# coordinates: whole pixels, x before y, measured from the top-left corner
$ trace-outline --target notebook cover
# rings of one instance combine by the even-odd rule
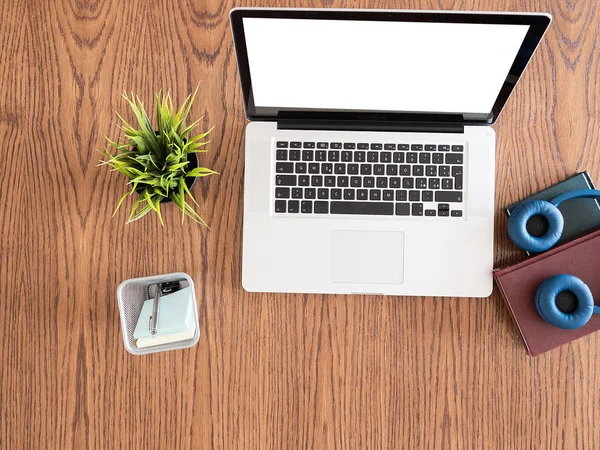
[[[494,278],[517,325],[530,355],[535,356],[584,336],[600,329],[600,315],[593,315],[587,324],[577,330],[564,330],[548,324],[539,316],[535,304],[535,295],[538,287],[548,277],[563,273],[568,273],[578,277],[586,283],[596,299],[600,298],[600,278],[598,274],[600,267],[600,230],[592,233],[538,255],[512,266],[494,271]]]
[[[562,203],[558,208],[561,212],[565,220],[563,232],[557,246],[581,236],[600,227],[600,206],[596,199],[574,199]],[[579,189],[595,189],[594,184],[586,170],[523,200],[508,206],[504,209],[508,216],[519,205],[525,201],[538,199],[545,200],[550,200],[564,193]]]
[[[165,295],[160,298],[158,319],[157,334],[162,335],[187,331],[193,326],[193,311],[191,289],[187,287],[171,294]],[[138,339],[151,336],[149,328],[149,322],[152,314],[154,299],[149,299],[144,302],[134,333],[134,338]]]

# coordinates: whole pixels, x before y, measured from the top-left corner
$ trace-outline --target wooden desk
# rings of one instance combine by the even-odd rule
[[[292,449],[299,448],[457,448],[600,448],[600,334],[593,335],[534,359],[529,358],[497,290],[490,299],[395,298],[386,297],[247,294],[241,288],[242,189],[245,118],[227,14],[233,1],[175,2],[101,1],[0,2],[0,170],[0,448],[141,448],[145,449],[214,448]],[[509,242],[501,207],[584,169],[600,184],[599,134],[600,116],[600,11],[592,0],[570,4],[558,0],[538,3],[530,8],[551,12],[555,20],[497,125],[496,265],[512,264],[523,256]],[[205,117],[203,125],[216,125],[206,164],[223,173],[195,187],[211,231],[187,222],[182,226],[174,208],[165,213],[165,229],[154,216],[125,227],[125,211],[110,217],[124,184],[122,177],[96,166],[105,135],[117,136],[115,111],[127,111],[119,93],[132,90],[149,104],[158,88],[171,89],[178,102],[200,82],[200,96],[191,114]],[[123,348],[115,289],[126,278],[183,270],[196,280],[202,338],[194,349],[144,357],[129,356]],[[411,2],[403,7],[479,9],[499,8],[487,2]],[[365,6],[367,2],[322,1],[311,6]],[[507,10],[530,9],[529,3],[510,1],[500,7]],[[371,6],[392,7],[395,3],[383,1]]]

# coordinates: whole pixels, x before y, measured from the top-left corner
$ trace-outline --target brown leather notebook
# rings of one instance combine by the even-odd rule
[[[518,327],[530,355],[536,356],[542,353],[580,338],[600,329],[600,315],[593,315],[589,322],[581,328],[573,330],[565,330],[546,323],[538,314],[535,304],[535,295],[538,287],[548,277],[563,273],[567,273],[578,277],[588,285],[596,300],[595,305],[600,304],[600,230],[594,232],[509,267],[495,270],[494,277],[505,301]]]

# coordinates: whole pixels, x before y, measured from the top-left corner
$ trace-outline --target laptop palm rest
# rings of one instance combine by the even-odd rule
[[[362,231],[334,230],[332,237],[332,281],[340,283],[381,284],[402,284],[404,280],[404,233],[392,231]]]

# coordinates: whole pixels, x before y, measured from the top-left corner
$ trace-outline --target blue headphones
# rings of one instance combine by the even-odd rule
[[[600,198],[600,190],[576,190],[561,195],[548,202],[541,200],[532,200],[519,205],[510,215],[508,223],[508,234],[515,245],[524,250],[537,253],[547,250],[557,243],[561,236],[564,224],[564,220],[557,206],[564,201],[576,198]],[[546,279],[539,287],[536,293],[535,302],[539,314],[547,323],[563,329],[575,329],[581,327],[587,323],[593,314],[600,314],[600,307],[594,305],[593,296],[588,286],[581,280],[573,275],[561,274]],[[563,291],[569,291],[574,295],[577,301],[576,309],[570,313],[566,313],[560,310],[556,304],[557,296]],[[527,222],[534,216],[540,216],[546,219],[549,227],[544,234],[538,237],[531,235],[527,229]]]

